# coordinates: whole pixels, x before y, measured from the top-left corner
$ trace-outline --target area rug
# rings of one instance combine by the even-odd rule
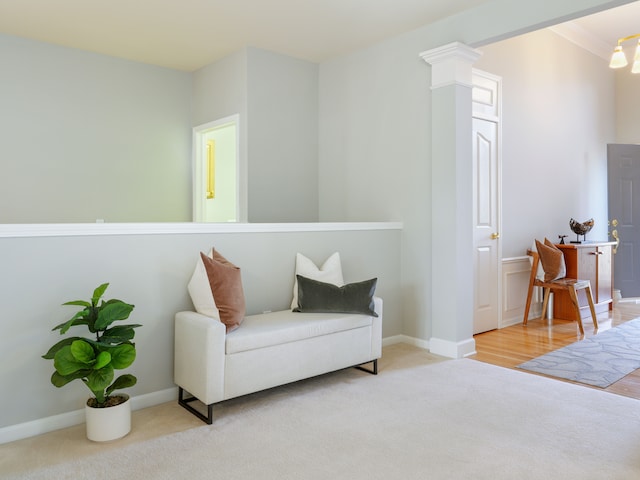
[[[599,387],[605,388],[614,383],[633,371],[640,368],[640,319],[634,319],[623,324],[567,346],[518,365],[522,369]]]
[[[0,476],[5,479],[93,479],[162,480],[167,479],[352,480],[442,480],[633,479],[640,478],[640,401],[581,386],[467,359],[443,361],[404,368],[394,364],[381,367],[377,377],[351,369],[230,401],[214,408],[215,423],[177,433],[28,472]]]

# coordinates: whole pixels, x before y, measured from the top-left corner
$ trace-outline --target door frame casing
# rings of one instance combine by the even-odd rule
[[[638,275],[640,261],[637,254],[640,248],[636,248],[639,242],[634,241],[638,236],[632,234],[629,242],[629,232],[637,231],[640,227],[638,217],[635,213],[637,209],[633,208],[635,198],[633,193],[638,190],[633,188],[633,184],[627,190],[631,192],[631,197],[628,203],[630,207],[626,212],[632,218],[625,218],[625,209],[613,196],[613,192],[620,186],[614,183],[621,178],[630,182],[637,178],[635,172],[627,172],[624,177],[614,174],[612,164],[617,158],[621,158],[622,153],[628,151],[629,162],[634,162],[636,155],[640,156],[635,150],[640,150],[640,145],[636,144],[616,143],[609,143],[607,147],[607,186],[608,214],[609,223],[614,219],[620,222],[615,226],[609,225],[609,237],[612,237],[612,232],[616,229],[620,242],[616,253],[612,259],[612,266],[614,274],[613,288],[618,289],[625,298],[638,298],[640,295],[633,295],[634,291],[639,292],[640,277]],[[623,279],[622,275],[628,265],[630,265],[630,273],[632,278]],[[625,284],[624,279],[631,283],[631,295]],[[617,212],[612,211],[617,207],[622,210]],[[622,194],[616,197],[622,202]],[[638,168],[640,170],[640,162],[637,162]],[[614,267],[617,262],[618,268]],[[632,168],[630,163],[628,168]]]
[[[235,114],[194,127],[193,126],[192,147],[192,181],[193,205],[192,217],[193,221],[199,223],[204,221],[204,216],[205,210],[204,206],[205,192],[204,183],[200,181],[200,171],[205,161],[202,145],[206,135],[208,132],[231,125],[235,125],[236,133],[235,141],[236,145],[236,216],[237,222],[246,222],[247,215],[246,204],[240,200],[246,197],[243,190],[247,184],[242,175],[245,175],[245,169],[241,168],[240,135],[240,114]]]
[[[495,96],[495,107],[491,107],[491,111],[480,111],[475,108],[477,102],[472,99],[472,118],[496,123],[496,166],[494,192],[496,202],[495,233],[501,234],[502,230],[502,145],[502,77],[478,69],[472,68],[473,78],[481,77],[495,83],[496,87]],[[502,242],[500,236],[496,240],[496,256],[494,265],[495,277],[490,280],[496,289],[495,308],[496,321],[495,328],[502,328],[502,315],[504,308],[503,302],[502,261]],[[474,334],[481,332],[476,332],[475,320],[478,310],[475,300],[477,298],[476,294],[478,274],[476,262],[474,257],[474,301]],[[476,198],[474,195],[474,212],[477,212]],[[477,245],[474,230],[474,252]],[[473,88],[479,87],[474,83]]]

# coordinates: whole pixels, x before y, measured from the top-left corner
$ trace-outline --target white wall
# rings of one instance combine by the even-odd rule
[[[577,239],[568,226],[570,217],[582,222],[593,217],[596,225],[586,237],[591,240],[607,240],[607,169],[606,144],[615,141],[616,125],[614,72],[608,68],[606,61],[546,29],[482,47],[483,55],[475,66],[503,78],[502,142],[503,198],[503,222],[501,234],[504,258],[524,255],[535,238],[557,241],[560,234],[568,235],[566,242]]]
[[[640,74],[631,74],[630,66],[616,72],[615,76],[616,80],[616,143],[639,144],[640,140]]]
[[[2,75],[0,129],[0,223],[95,222],[99,217],[109,222],[188,221],[191,217],[191,174],[190,153],[191,77],[186,73],[0,34],[0,57],[2,61]]]

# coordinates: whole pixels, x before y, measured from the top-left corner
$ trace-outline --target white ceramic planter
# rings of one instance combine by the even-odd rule
[[[127,394],[127,400],[123,403],[112,407],[102,408],[93,408],[85,405],[86,423],[86,431],[88,439],[93,441],[100,442],[115,440],[123,437],[129,433],[131,429],[131,402]]]

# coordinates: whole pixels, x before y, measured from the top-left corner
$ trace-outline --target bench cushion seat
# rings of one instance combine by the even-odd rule
[[[248,316],[244,319],[241,327],[227,335],[225,345],[225,354],[232,354],[297,341],[308,338],[326,335],[372,325],[373,317],[365,315],[327,313],[303,313],[288,311],[280,311]]]

